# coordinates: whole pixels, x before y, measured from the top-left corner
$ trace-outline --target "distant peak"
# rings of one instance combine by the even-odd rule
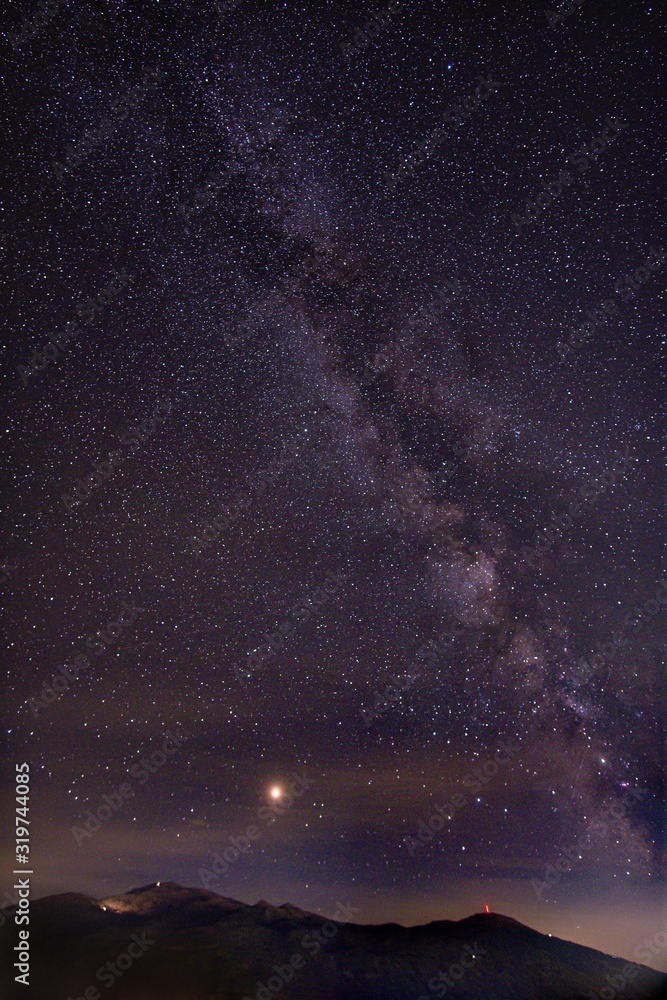
[[[225,898],[205,889],[183,886],[178,883],[169,881],[161,881],[132,889],[122,893],[99,900],[98,904],[104,909],[119,913],[148,914],[175,907],[181,908],[191,904],[212,904],[224,908],[241,906],[237,901]]]

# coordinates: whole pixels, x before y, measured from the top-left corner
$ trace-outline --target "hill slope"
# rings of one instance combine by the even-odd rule
[[[374,926],[355,925],[352,912],[339,908],[337,923],[288,905],[276,907],[262,901],[252,906],[205,891],[164,882],[99,901],[71,892],[34,901],[31,908],[31,987],[16,986],[14,995],[37,1000],[100,1000],[264,1000],[276,997],[304,1000],[431,1000],[445,996],[461,1000],[588,1000],[592,995],[619,996],[619,1000],[652,1000],[667,995],[667,976],[584,947],[541,934],[506,916],[478,914],[459,921],[439,921],[413,929],[394,924]],[[13,983],[11,950],[17,939],[16,926],[9,920],[2,931],[2,981]]]

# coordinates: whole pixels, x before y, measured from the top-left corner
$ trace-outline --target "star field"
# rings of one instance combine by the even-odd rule
[[[3,545],[5,782],[19,760],[31,762],[34,876],[37,893],[80,891],[101,897],[160,879],[201,886],[203,869],[272,804],[261,837],[210,887],[221,895],[332,912],[346,893],[365,922],[455,919],[490,905],[544,931],[630,958],[635,944],[664,925],[663,651],[665,619],[662,450],[665,241],[659,216],[658,6],[585,3],[552,25],[541,6],[398,4],[367,44],[359,35],[374,11],[348,3],[91,3],[55,6],[40,27],[16,40],[29,8],[10,2],[3,13],[2,116],[6,125],[0,256],[6,293],[0,357],[4,390]],[[128,780],[134,793],[88,838],[76,843],[71,830]],[[184,741],[142,782],[137,774],[170,734]],[[51,700],[49,684],[77,655],[88,660]],[[485,774],[503,742],[516,748],[490,777]],[[570,857],[551,885],[535,888],[562,856]],[[286,804],[294,774],[314,782]],[[444,824],[415,848],[432,815]]]

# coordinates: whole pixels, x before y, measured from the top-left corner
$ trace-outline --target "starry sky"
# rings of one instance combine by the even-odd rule
[[[490,906],[544,931],[632,959],[636,945],[665,927],[663,708],[664,588],[661,375],[667,257],[657,210],[660,172],[659,5],[586,0],[566,15],[540,5],[418,2],[369,7],[347,2],[70,2],[41,9],[23,0],[3,7],[1,257],[5,302],[0,357],[4,396],[2,597],[5,661],[3,788],[11,787],[15,762],[31,762],[33,896],[76,889],[99,898],[160,879],[206,885],[216,853],[229,859],[210,889],[252,903],[261,898],[328,914],[350,899],[362,922],[456,919]],[[87,836],[74,833],[107,800],[117,803]],[[4,838],[1,892],[11,887],[12,843]],[[651,964],[667,968],[664,948]]]

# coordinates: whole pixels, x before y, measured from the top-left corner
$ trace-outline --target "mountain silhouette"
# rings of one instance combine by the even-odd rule
[[[501,914],[475,914],[459,921],[441,920],[409,929],[398,924],[364,925],[354,923],[355,908],[342,900],[331,920],[286,903],[277,907],[262,899],[253,906],[206,891],[169,882],[146,886],[100,900],[78,893],[64,893],[33,901],[30,912],[30,988],[14,984],[14,992],[5,995],[41,1000],[245,1000],[272,1000],[276,997],[304,1000],[433,1000],[442,996],[462,1000],[586,1000],[618,996],[620,1000],[651,1000],[667,996],[667,975],[537,931]],[[17,928],[10,918],[0,932],[4,982],[13,983]]]

